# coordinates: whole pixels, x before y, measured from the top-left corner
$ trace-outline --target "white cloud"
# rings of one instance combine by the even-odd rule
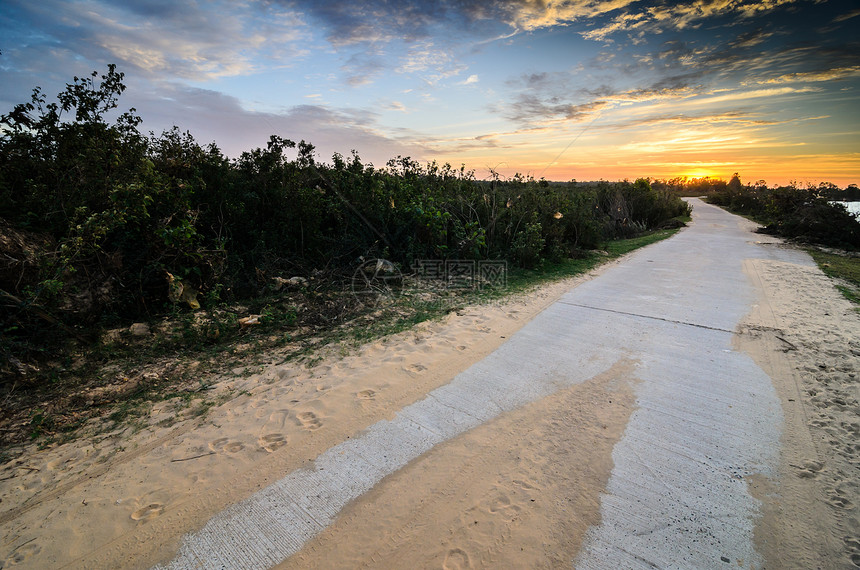
[[[838,23],[855,17],[860,16],[860,9],[856,9],[841,15],[837,17],[833,20],[834,23]]]
[[[703,98],[694,100],[692,103],[698,105],[707,105],[732,101],[738,101],[768,97],[816,92],[820,91],[819,89],[808,87],[801,88],[785,87],[778,88],[762,89],[747,91],[743,91],[710,97]]]
[[[110,61],[118,64],[121,69],[135,68],[153,77],[180,77],[195,80],[204,80],[253,73],[268,65],[281,66],[306,55],[306,50],[300,45],[307,32],[298,15],[275,4],[259,5],[235,4],[224,0],[202,5],[181,2],[167,3],[156,8],[147,3],[135,1],[122,3],[103,0],[84,0],[80,2],[68,2],[60,0],[42,0],[34,2],[12,0],[26,23],[32,30],[31,37],[57,45],[96,62]]]
[[[159,133],[175,124],[184,130],[189,130],[202,145],[214,140],[228,156],[237,157],[241,152],[265,145],[270,135],[275,134],[296,141],[305,140],[315,145],[320,155],[327,160],[335,151],[346,156],[353,149],[357,149],[364,160],[380,164],[397,155],[410,155],[417,158],[428,155],[428,150],[414,138],[387,130],[379,122],[379,114],[359,109],[335,108],[320,104],[296,105],[281,113],[251,111],[243,108],[239,100],[215,91],[170,84],[163,84],[150,90],[131,92],[124,102],[137,108],[144,120],[142,128]]]
[[[798,0],[700,0],[692,3],[676,3],[658,6],[641,5],[641,11],[629,11],[616,16],[608,23],[597,28],[581,33],[585,39],[604,41],[617,32],[628,32],[646,27],[657,34],[664,28],[680,30],[698,27],[706,19],[735,13],[738,17],[749,18],[774,10],[778,7],[796,2]],[[639,4],[632,6],[634,10],[639,8]],[[606,10],[602,13],[607,13],[611,10]]]
[[[565,25],[575,21],[600,16],[626,7],[636,2],[636,0],[610,0],[597,2],[590,0],[546,0],[537,2],[526,2],[516,5],[510,23],[514,28],[529,31],[561,25]]]
[[[860,66],[849,66],[820,71],[800,72],[785,74],[759,82],[767,84],[820,82],[838,80],[860,76]]]
[[[389,110],[397,111],[406,113],[408,110],[406,106],[402,102],[396,101],[392,101],[384,105],[384,107]]]

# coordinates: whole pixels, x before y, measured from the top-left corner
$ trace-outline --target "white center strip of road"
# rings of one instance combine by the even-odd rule
[[[578,343],[573,330],[564,331],[581,309],[559,305],[555,311],[547,311],[530,323],[505,345],[508,349],[495,352],[422,400],[401,410],[392,421],[382,421],[372,426],[360,436],[343,442],[320,455],[309,468],[298,470],[212,518],[199,532],[185,536],[178,557],[162,568],[268,568],[298,551],[307,540],[330,524],[345,505],[369,490],[385,476],[397,470],[441,442],[456,436],[501,414],[552,394],[562,388],[588,379],[606,370],[618,359],[616,351],[606,350],[600,355],[581,353],[568,349]],[[559,331],[557,338],[545,338],[540,329]]]
[[[613,453],[615,465],[601,505],[602,524],[590,530],[576,565],[583,568],[723,567],[727,560],[747,566],[761,564],[753,546],[752,533],[759,506],[748,490],[745,476],[770,473],[777,459],[782,413],[769,379],[747,356],[732,350],[732,331],[751,306],[753,292],[742,270],[743,258],[775,258],[807,263],[793,252],[756,245],[731,215],[696,201],[696,224],[675,237],[639,252],[623,264],[578,287],[526,325],[502,347],[420,401],[320,455],[311,466],[293,472],[244,501],[227,508],[183,540],[176,558],[159,568],[269,568],[299,551],[308,540],[332,523],[344,505],[361,496],[385,477],[440,443],[511,410],[597,376],[623,358],[636,361],[638,407]]]

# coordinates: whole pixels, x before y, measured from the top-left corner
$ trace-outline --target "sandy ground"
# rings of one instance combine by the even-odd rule
[[[612,469],[612,451],[633,409],[633,362],[622,360],[602,375],[500,417],[436,447],[384,481],[345,510],[337,521],[279,568],[406,568],[412,565],[429,568],[540,568],[569,567],[589,526],[599,522],[599,497]]]
[[[313,368],[275,364],[249,376],[224,381],[216,390],[231,388],[241,395],[201,419],[187,419],[170,428],[158,428],[158,421],[177,413],[165,405],[154,408],[148,429],[138,433],[120,432],[45,450],[35,450],[0,469],[0,567],[145,567],[172,557],[183,534],[200,527],[208,518],[382,419],[416,401],[498,347],[521,326],[578,282],[569,279],[497,306],[475,307],[364,347],[346,356],[335,353]],[[440,445],[391,476],[343,511],[335,524],[312,540],[282,567],[401,567],[413,565],[448,568],[565,567],[575,556],[587,528],[599,522],[600,493],[612,469],[612,450],[635,407],[633,363],[622,360],[605,374],[507,414]],[[764,505],[764,515],[756,530],[756,541],[770,568],[847,567],[860,564],[858,468],[860,317],[817,269],[755,259],[744,268],[759,294],[759,301],[736,335],[736,343],[772,377],[786,414],[780,479],[752,481],[754,492]],[[515,426],[531,426],[522,445],[510,445]]]
[[[755,283],[759,294],[758,304],[742,325],[736,340],[737,346],[749,353],[772,379],[782,402],[785,417],[779,481],[759,480],[754,488],[759,499],[764,501],[764,519],[757,528],[756,540],[771,568],[845,568],[860,567],[860,424],[860,316],[818,269],[771,261],[749,260],[744,270]]]
[[[499,304],[467,308],[438,322],[423,323],[409,331],[366,345],[345,357],[335,346],[324,360],[310,369],[295,363],[268,366],[245,378],[232,378],[215,385],[211,398],[230,390],[241,395],[210,411],[204,420],[188,418],[171,427],[159,427],[159,422],[180,413],[165,402],[154,406],[148,428],[135,434],[131,428],[45,450],[33,449],[0,469],[0,567],[147,567],[174,553],[181,535],[195,529],[226,506],[245,498],[280,476],[301,466],[325,450],[413,403],[493,351],[524,324],[575,285],[597,273],[561,281]]]

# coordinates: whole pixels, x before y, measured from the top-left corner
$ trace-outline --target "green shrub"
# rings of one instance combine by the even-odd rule
[[[0,201],[3,205],[1,227],[40,236],[39,253],[2,252],[26,268],[26,272],[0,270],[0,292],[13,309],[1,323],[4,357],[23,346],[39,347],[47,327],[69,335],[70,325],[114,324],[190,310],[194,303],[178,304],[171,300],[171,283],[181,283],[185,291],[195,291],[204,311],[221,302],[253,298],[266,292],[273,277],[308,276],[315,272],[347,280],[359,259],[386,258],[402,267],[413,267],[415,259],[507,259],[529,268],[546,258],[558,260],[612,238],[632,236],[688,211],[684,203],[670,192],[653,188],[647,180],[590,186],[553,183],[520,175],[505,179],[496,173],[481,181],[470,170],[432,163],[423,166],[409,157],[395,157],[382,170],[363,163],[355,151],[349,159],[336,154],[329,165],[318,160],[313,144],[272,135],[264,148],[251,149],[231,161],[213,144],[204,147],[177,127],[147,138],[137,130],[141,120],[132,108],[109,121],[125,88],[122,75],[111,64],[106,73],[75,79],[50,103],[38,88],[28,101],[0,118]],[[188,319],[188,338],[209,339],[225,326],[215,317],[204,327]]]
[[[524,228],[517,233],[514,238],[511,249],[511,253],[515,261],[521,266],[527,268],[531,268],[537,265],[541,261],[541,256],[545,243],[545,239],[542,234],[542,226],[537,220],[526,224]]]
[[[774,188],[770,189],[762,184],[753,186],[736,186],[710,196],[709,201],[737,213],[749,216],[765,226],[764,232],[785,237],[818,244],[849,249],[860,249],[860,222],[848,212],[843,205],[830,203],[826,197],[822,195],[819,189],[814,187],[803,189],[792,186]]]

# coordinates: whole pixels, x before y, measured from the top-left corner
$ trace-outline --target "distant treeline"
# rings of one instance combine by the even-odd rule
[[[737,173],[728,181],[710,177],[679,177],[672,179],[651,179],[650,182],[652,187],[658,190],[667,190],[682,196],[699,196],[725,192],[729,190],[737,191],[743,186]],[[816,196],[834,201],[860,201],[860,187],[852,183],[843,189],[830,182],[822,182],[817,185],[801,185],[795,182],[783,187],[796,189],[801,187]],[[760,180],[746,186],[757,191],[763,191],[769,189],[765,180]],[[770,189],[775,190],[781,187],[771,185]]]
[[[690,213],[687,205],[670,191],[653,187],[648,181],[558,185],[524,176],[505,178],[493,173],[483,181],[466,169],[396,157],[381,168],[362,162],[357,152],[348,157],[335,154],[329,163],[319,163],[313,145],[272,135],[265,148],[256,148],[229,160],[215,144],[203,145],[177,127],[157,136],[140,133],[141,118],[131,109],[110,122],[124,88],[123,75],[110,66],[106,74],[77,78],[52,103],[36,88],[31,101],[18,105],[0,120],[0,223],[5,260],[0,262],[0,306],[36,306],[62,314],[66,322],[92,323],[108,315],[125,319],[164,313],[172,288],[181,283],[199,292],[202,303],[238,300],[257,294],[272,276],[348,275],[362,259],[384,258],[401,265],[406,273],[416,259],[504,259],[529,268],[544,259],[563,258],[614,238],[634,235]]]
[[[794,186],[771,188],[755,185],[740,186],[732,184],[725,190],[711,194],[708,199],[712,203],[753,218],[764,226],[764,232],[802,241],[851,250],[860,249],[860,222],[841,204],[831,202],[832,196],[816,187],[799,188]]]
[[[763,232],[802,241],[851,250],[860,249],[860,222],[843,205],[832,201],[852,201],[860,198],[858,187],[852,184],[843,190],[830,183],[800,187],[795,184],[778,187],[768,187],[764,181],[743,185],[737,173],[727,182],[711,178],[689,179],[681,178],[669,181],[652,181],[651,187],[670,191],[680,195],[704,195],[709,202],[754,219],[764,226]]]

